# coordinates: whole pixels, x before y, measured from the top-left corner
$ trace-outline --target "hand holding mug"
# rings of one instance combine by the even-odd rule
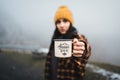
[[[82,57],[83,52],[84,54],[85,47],[85,43],[81,41],[80,41],[76,38],[74,38],[73,41],[73,56],[76,57]]]

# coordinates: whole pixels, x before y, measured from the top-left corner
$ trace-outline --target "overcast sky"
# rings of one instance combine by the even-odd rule
[[[38,45],[42,47],[46,47],[48,48],[50,43],[51,37],[55,28],[54,21],[54,17],[55,13],[59,6],[64,5],[68,6],[72,12],[74,17],[74,26],[78,29],[79,33],[84,34],[88,39],[92,47],[92,54],[91,59],[93,60],[109,62],[109,63],[116,64],[120,65],[120,57],[119,59],[120,53],[120,0],[0,0],[0,45],[4,44],[8,44],[10,43],[14,45],[19,43],[28,45],[30,44],[34,45]]]

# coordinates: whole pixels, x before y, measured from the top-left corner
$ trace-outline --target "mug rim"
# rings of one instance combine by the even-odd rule
[[[54,39],[54,41],[72,41],[72,39]]]

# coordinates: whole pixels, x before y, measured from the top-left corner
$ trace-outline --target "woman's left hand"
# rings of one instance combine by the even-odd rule
[[[85,45],[84,42],[79,41],[77,38],[74,38],[73,41],[73,56],[76,57],[82,57],[82,53],[83,54],[85,49]]]

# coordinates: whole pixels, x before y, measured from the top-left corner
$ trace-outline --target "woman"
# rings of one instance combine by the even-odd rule
[[[45,80],[82,80],[84,78],[85,74],[85,66],[89,57],[91,53],[90,46],[88,43],[86,37],[82,35],[78,35],[76,28],[73,25],[73,19],[71,11],[65,6],[61,6],[58,10],[55,15],[54,22],[55,20],[55,25],[56,27],[52,38],[51,43],[48,54],[47,53],[47,57],[45,67]],[[59,58],[54,56],[55,52],[54,54],[54,39],[72,39],[73,43],[73,46],[72,57],[66,58]]]

